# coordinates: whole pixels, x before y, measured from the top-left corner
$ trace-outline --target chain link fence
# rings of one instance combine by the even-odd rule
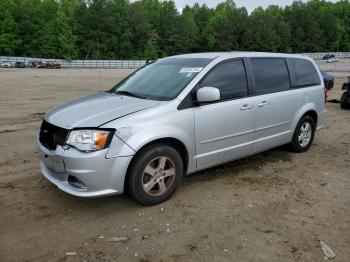
[[[318,53],[302,53],[302,55],[305,55],[311,57],[315,60],[322,60],[325,55],[333,54],[336,58],[341,59],[346,58],[350,58],[350,52],[320,52]]]

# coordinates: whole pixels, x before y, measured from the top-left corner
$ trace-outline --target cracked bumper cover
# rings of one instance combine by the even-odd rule
[[[62,190],[69,194],[81,197],[92,197],[121,194],[124,190],[124,181],[128,166],[131,160],[132,156],[127,156],[107,158],[108,153],[108,149],[87,153],[71,148],[65,150],[61,146],[57,146],[56,150],[49,150],[37,140],[38,150],[41,157],[40,166],[41,173],[52,183]],[[73,178],[81,182],[85,186],[79,187],[71,182]]]

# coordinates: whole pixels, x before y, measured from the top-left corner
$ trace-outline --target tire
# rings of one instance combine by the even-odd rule
[[[178,151],[166,144],[156,143],[145,147],[139,152],[137,154],[131,164],[127,179],[127,192],[136,201],[144,205],[155,205],[163,202],[169,199],[175,192],[183,177],[183,161]]]
[[[343,93],[340,100],[340,105],[341,109],[350,109],[350,94],[347,92],[343,92]]]
[[[295,129],[290,147],[294,152],[299,153],[306,152],[311,146],[313,142],[314,137],[316,128],[316,126],[315,122],[313,118],[307,115],[306,115],[299,121]],[[308,132],[304,131],[303,137],[301,133],[303,132],[302,127],[305,131],[308,126],[312,129]]]

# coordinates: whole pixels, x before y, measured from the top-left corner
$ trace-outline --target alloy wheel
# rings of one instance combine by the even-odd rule
[[[159,157],[152,159],[146,166],[143,172],[142,177],[142,186],[145,193],[152,196],[157,196],[162,195],[167,192],[174,182],[175,181],[176,171],[175,165],[173,160],[166,156],[159,156]]]
[[[305,147],[310,143],[312,135],[312,127],[310,123],[308,122],[304,122],[301,126],[299,132],[298,140],[299,144],[301,147]]]

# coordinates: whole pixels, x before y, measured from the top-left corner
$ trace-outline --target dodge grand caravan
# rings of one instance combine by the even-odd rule
[[[313,61],[307,57],[294,55],[261,53],[233,52],[231,53],[209,53],[182,55],[160,59],[141,68],[124,79],[110,90],[80,99],[56,108],[45,115],[38,137],[38,147],[41,155],[40,168],[43,175],[60,189],[70,194],[83,197],[91,197],[127,193],[133,198],[143,204],[150,205],[159,203],[168,199],[175,191],[183,176],[207,168],[264,151],[287,143],[296,152],[303,152],[308,150],[313,142],[315,131],[324,125],[325,99],[326,94],[320,71]]]

